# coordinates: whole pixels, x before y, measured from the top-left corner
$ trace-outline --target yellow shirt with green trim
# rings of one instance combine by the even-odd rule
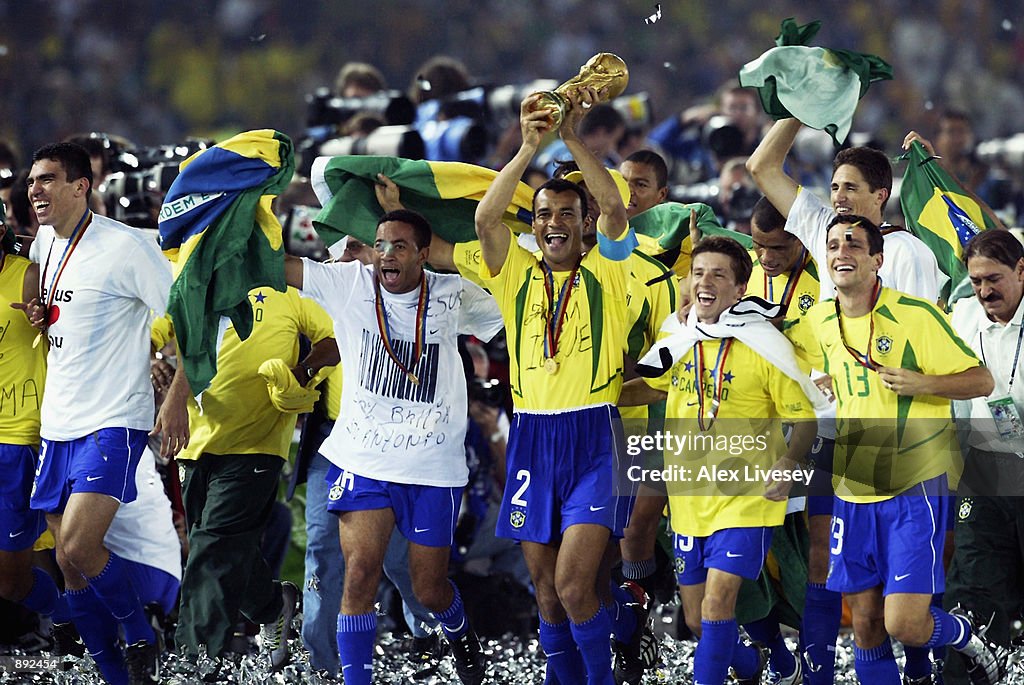
[[[509,231],[510,246],[500,271],[493,275],[481,259],[480,275],[498,303],[504,321],[510,358],[510,381],[515,407],[520,410],[547,411],[567,410],[618,401],[623,378],[623,356],[626,340],[626,298],[629,261],[614,261],[602,256],[598,245],[583,257],[572,290],[555,356],[559,369],[552,375],[545,370],[544,344],[548,305],[545,289],[545,272],[538,258],[517,244],[514,234]],[[555,298],[571,272],[553,272]],[[622,238],[632,234],[627,229]]]
[[[817,301],[820,290],[820,286],[817,265],[808,253],[805,258],[804,266],[797,281],[795,291],[790,299],[788,308],[784,315],[789,316],[805,314]],[[788,271],[772,278],[766,275],[755,254],[752,250],[750,253],[753,260],[753,270],[747,286],[746,294],[756,296],[774,304],[781,303],[792,273]]]
[[[453,261],[459,274],[468,280],[482,287],[487,287],[481,275],[480,267],[482,261],[480,244],[479,240],[453,244]]]
[[[0,444],[39,446],[40,408],[46,373],[46,342],[33,346],[40,332],[30,325],[24,313],[9,306],[12,302],[22,302],[25,274],[32,261],[15,255],[4,255],[0,272],[0,321]]]
[[[271,404],[266,383],[257,373],[259,366],[268,359],[281,358],[291,367],[298,362],[300,332],[314,343],[333,336],[332,320],[314,300],[300,297],[297,290],[289,287],[284,294],[267,287],[257,287],[249,292],[254,318],[252,335],[242,342],[230,324],[224,335],[217,361],[217,372],[208,389],[201,397],[202,413],[193,398],[189,399],[188,407],[191,436],[188,447],[178,455],[178,459],[197,459],[203,454],[272,454],[287,459],[298,415],[281,413]]]
[[[837,438],[834,463],[834,481],[837,496],[854,503],[866,503],[886,500],[921,482],[948,472],[954,481],[959,475],[959,454],[948,399],[929,395],[902,396],[884,387],[877,373],[857,361],[844,345],[843,340],[861,355],[870,350],[871,360],[880,365],[906,369],[928,375],[955,374],[980,365],[980,361],[952,329],[945,314],[930,302],[883,287],[871,313],[856,318],[842,315],[842,337],[834,299],[814,305],[805,316],[786,322],[785,332],[806,362],[832,376],[832,387],[837,401]]]
[[[627,283],[627,344],[626,354],[635,361],[640,359],[656,341],[661,324],[666,318],[674,313],[677,307],[678,277],[660,262],[637,249],[633,251],[627,261],[629,269],[629,279]],[[664,418],[664,401],[648,406],[621,407],[620,412],[622,419],[635,421],[635,427],[648,429],[647,420],[652,418],[659,422]],[[634,427],[632,422],[627,428]]]
[[[667,481],[672,529],[679,534],[703,537],[724,529],[751,527],[770,527],[782,524],[786,513],[786,502],[773,502],[764,498],[765,480],[761,472],[769,470],[788,450],[781,426],[784,421],[815,420],[813,407],[797,383],[742,342],[734,339],[730,349],[725,353],[720,374],[711,374],[726,340],[700,341],[704,360],[704,376],[696,383],[697,362],[693,348],[660,378],[644,379],[650,386],[667,392],[666,432],[686,441],[680,446],[665,449],[665,466],[672,476]],[[716,378],[721,378],[721,400],[715,421],[701,430],[699,394],[703,395],[704,417],[709,413],[715,391]]]

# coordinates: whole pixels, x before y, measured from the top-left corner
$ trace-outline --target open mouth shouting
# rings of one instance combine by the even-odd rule
[[[568,233],[564,232],[558,232],[554,231],[546,234],[543,239],[548,246],[556,249],[561,247],[568,243],[569,237]]]
[[[400,269],[393,265],[389,265],[381,264],[379,271],[379,277],[382,283],[386,287],[395,287],[399,284],[401,277],[401,269]]]

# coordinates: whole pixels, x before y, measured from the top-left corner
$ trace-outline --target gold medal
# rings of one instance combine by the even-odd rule
[[[553,358],[547,358],[544,363],[544,367],[545,371],[549,374],[553,374],[557,373],[559,366],[558,362]]]
[[[415,374],[411,372],[406,372],[406,376],[409,381],[414,385],[419,385],[419,380]]]

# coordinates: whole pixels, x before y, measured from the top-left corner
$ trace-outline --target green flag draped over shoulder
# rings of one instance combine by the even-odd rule
[[[656,205],[630,219],[629,225],[634,231],[639,243],[638,250],[651,256],[675,252],[679,253],[671,258],[671,267],[679,277],[685,277],[690,271],[690,257],[693,248],[689,228],[691,210],[695,212],[697,229],[701,237],[714,236],[724,236],[735,240],[749,251],[753,246],[750,236],[727,229],[721,226],[712,208],[704,203],[690,203],[667,202]]]
[[[288,136],[273,130],[248,131],[196,154],[180,164],[180,174],[172,184],[161,208],[159,224],[162,250],[174,264],[175,279],[170,292],[168,308],[191,389],[195,396],[206,390],[216,373],[219,337],[229,319],[240,339],[245,340],[252,332],[253,314],[247,293],[256,286],[267,286],[285,292],[282,228],[271,208],[272,200],[286,188],[294,173],[293,146]]]
[[[314,221],[314,226],[323,241],[330,247],[348,234],[369,245],[374,244],[377,221],[384,212],[377,201],[374,188],[379,173],[387,176],[399,187],[401,205],[425,216],[438,236],[451,243],[476,241],[474,216],[477,205],[498,173],[494,170],[470,164],[457,162],[439,162],[378,156],[319,157],[314,163],[311,172],[311,182],[323,208]],[[533,189],[520,182],[503,221],[518,233],[531,230]]]
[[[995,227],[995,223],[966,192],[958,181],[933,160],[920,142],[914,140],[909,151],[900,157],[908,161],[900,191],[900,204],[909,230],[926,244],[935,254],[939,267],[950,279],[953,285],[959,284],[968,274],[962,262],[963,248],[969,240],[983,230]]]
[[[845,50],[806,46],[820,28],[820,22],[799,26],[790,18],[783,21],[780,35],[776,39],[777,46],[741,68],[738,78],[742,86],[756,88],[765,111],[775,120],[794,117],[809,127],[828,131],[837,146],[845,140],[850,130],[856,106],[872,82],[892,79],[892,67],[878,56]]]

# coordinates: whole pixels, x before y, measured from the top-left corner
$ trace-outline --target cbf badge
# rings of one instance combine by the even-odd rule
[[[882,335],[877,338],[875,343],[876,349],[880,354],[885,354],[891,351],[893,343],[892,339],[888,336]]]
[[[344,491],[344,487],[338,483],[334,483],[329,490],[329,501],[336,501],[340,499],[343,495]]]
[[[186,472],[184,464],[180,461],[178,461],[178,468],[179,482],[183,484],[185,479]]]
[[[510,523],[513,528],[518,529],[522,528],[525,524],[526,515],[523,511],[512,511],[510,517]]]
[[[685,571],[686,564],[685,559],[680,557],[676,557],[674,561],[674,566],[676,575],[678,576],[682,575]]]
[[[960,521],[966,521],[970,517],[972,509],[972,500],[969,498],[964,498],[959,506],[958,517]]]
[[[797,306],[802,313],[806,313],[815,303],[814,297],[808,293],[804,293],[799,296],[797,302]]]
[[[1024,437],[1024,425],[1019,410],[1015,405],[1012,398],[1007,395],[989,399],[987,403],[1001,439],[1019,438]]]

